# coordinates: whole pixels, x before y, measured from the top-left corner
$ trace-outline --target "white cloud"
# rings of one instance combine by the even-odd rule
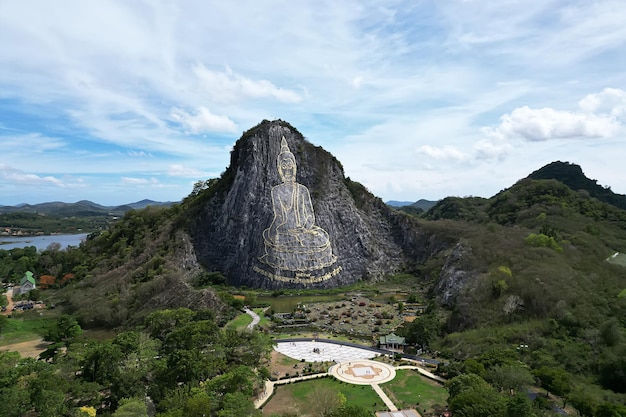
[[[148,157],[153,155],[144,151],[128,150],[127,153],[129,156],[134,157]]]
[[[585,112],[591,113],[608,114],[619,118],[626,116],[626,91],[615,88],[605,88],[599,93],[589,94],[579,101],[579,107]]]
[[[231,132],[236,131],[236,124],[226,116],[218,115],[211,113],[205,106],[200,106],[194,116],[181,108],[173,108],[170,113],[170,117],[175,121],[182,125],[186,129],[186,133],[196,134],[200,133],[216,131],[222,131]]]
[[[362,86],[363,82],[363,77],[361,76],[357,76],[352,80],[351,85],[354,87],[352,88],[358,89]]]
[[[229,68],[224,72],[211,71],[202,64],[194,66],[193,71],[200,81],[201,85],[207,92],[213,100],[224,101],[235,101],[242,98],[263,98],[270,97],[282,102],[291,103],[296,103],[302,100],[299,94],[290,90],[277,87],[268,80],[252,80],[234,72]]]
[[[505,159],[513,150],[513,146],[508,143],[497,141],[483,139],[475,143],[474,148],[474,158],[477,160],[482,160],[491,161],[496,160],[500,161]]]
[[[448,145],[442,147],[438,147],[429,145],[423,145],[417,149],[418,152],[426,155],[434,159],[441,160],[450,160],[463,161],[468,159],[466,155],[455,147]]]
[[[605,138],[612,137],[620,127],[619,123],[614,117],[583,112],[562,111],[551,108],[533,109],[527,106],[514,109],[511,113],[501,116],[501,124],[495,128],[484,128],[484,133],[491,137],[508,140],[519,138],[530,141],[542,141],[552,139],[583,138]]]
[[[121,177],[121,183],[125,185],[158,185],[159,181],[155,178],[149,178],[125,177]]]
[[[199,170],[194,168],[188,167],[178,164],[173,164],[168,166],[168,170],[167,172],[169,176],[180,177],[198,178],[202,178],[207,176],[207,174]]]
[[[81,180],[71,181],[63,181],[53,176],[43,176],[31,173],[28,173],[18,169],[9,166],[5,164],[0,164],[0,179],[12,186],[33,186],[50,185],[62,188],[69,188],[82,187],[83,185]]]

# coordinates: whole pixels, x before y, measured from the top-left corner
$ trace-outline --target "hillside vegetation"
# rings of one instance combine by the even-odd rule
[[[626,253],[626,211],[609,202],[615,198],[596,199],[586,187],[573,189],[557,178],[543,179],[525,178],[491,198],[444,198],[425,213],[405,214],[403,225],[413,225],[422,234],[430,236],[426,244],[439,245],[424,262],[407,263],[405,270],[383,282],[361,283],[377,290],[392,286],[420,293],[429,308],[413,322],[396,330],[408,340],[447,359],[451,363],[438,371],[449,378],[450,408],[461,416],[526,417],[552,415],[553,400],[558,397],[558,406],[575,407],[582,416],[624,416],[626,400],[626,270],[618,253]],[[131,328],[144,325],[157,311],[182,307],[197,311],[212,310],[211,321],[222,327],[244,302],[231,296],[242,289],[227,288],[219,271],[205,271],[196,261],[189,229],[205,203],[223,193],[233,172],[225,171],[222,181],[212,180],[197,183],[192,193],[181,204],[166,208],[151,207],[127,212],[120,221],[101,233],[91,235],[81,247],[66,251],[50,250],[38,253],[29,249],[0,252],[4,276],[15,282],[25,270],[62,277],[70,273],[76,278],[57,285],[47,296],[61,305],[83,327]],[[362,187],[352,181],[350,191],[361,204],[370,204]],[[541,386],[539,399],[531,404],[525,394],[527,388]],[[187,400],[199,392],[193,390],[179,395]],[[170,398],[172,391],[159,394],[161,399]],[[111,412],[119,405],[111,402]]]

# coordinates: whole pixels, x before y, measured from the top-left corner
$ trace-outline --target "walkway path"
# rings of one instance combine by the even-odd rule
[[[437,381],[441,383],[445,383],[446,381],[445,379],[434,374],[430,372],[419,366],[411,365],[402,365],[395,368],[398,369],[409,369],[416,370],[421,374],[433,380]]]
[[[247,325],[247,330],[252,330],[260,321],[260,316],[258,315],[253,311],[248,308],[244,308],[244,312],[246,313],[252,317],[252,321],[251,323]]]
[[[270,398],[274,390],[275,385],[280,385],[312,379],[328,376],[328,373],[319,373],[315,374],[278,380],[274,381],[268,380],[265,383],[265,388],[263,393],[254,401],[254,405],[256,409],[257,409],[264,405],[266,401]]]
[[[383,401],[389,410],[390,411],[396,411],[398,410],[396,406],[395,405],[384,392],[379,386],[378,384],[371,384],[372,387],[377,394]]]
[[[446,381],[419,366],[411,365],[404,365],[396,367],[385,363],[369,360],[370,358],[380,355],[379,350],[353,344],[348,345],[344,343],[335,341],[315,341],[311,339],[289,339],[277,341],[276,350],[294,359],[310,362],[323,361],[334,361],[339,362],[330,367],[327,373],[323,373],[273,381],[266,381],[264,391],[254,402],[255,408],[260,408],[268,401],[274,390],[275,385],[286,384],[330,375],[341,381],[353,384],[364,385],[370,385],[391,412],[399,411],[394,403],[385,393],[379,385],[394,380],[396,373],[396,369],[414,369],[424,376],[442,382]],[[422,358],[417,359],[406,359],[414,362],[423,364],[427,362]]]
[[[13,288],[9,288],[4,295],[6,296],[8,302],[7,307],[5,311],[0,314],[4,315],[8,315],[12,313],[13,305],[13,299],[12,301]]]

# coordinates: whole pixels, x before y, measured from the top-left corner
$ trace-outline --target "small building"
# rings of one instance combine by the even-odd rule
[[[405,338],[398,336],[393,333],[385,336],[380,336],[379,342],[380,348],[384,349],[397,350],[403,350],[405,344]]]
[[[15,294],[24,294],[29,292],[34,289],[36,289],[36,282],[32,272],[27,270],[23,277],[20,281],[19,287],[19,291]],[[14,287],[14,291],[15,293],[15,289]]]

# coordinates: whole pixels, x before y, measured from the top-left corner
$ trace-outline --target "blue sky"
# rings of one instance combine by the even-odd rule
[[[589,177],[626,195],[626,8],[623,1],[477,0],[423,1],[158,1],[4,0],[0,4],[0,205],[88,199],[109,206],[145,199],[178,201],[190,192],[195,181],[218,176],[228,165],[230,150],[241,133],[265,119],[286,119],[313,143],[323,147],[342,161],[347,175],[362,183],[383,200],[439,199],[448,196],[491,196],[555,159],[577,163]]]

